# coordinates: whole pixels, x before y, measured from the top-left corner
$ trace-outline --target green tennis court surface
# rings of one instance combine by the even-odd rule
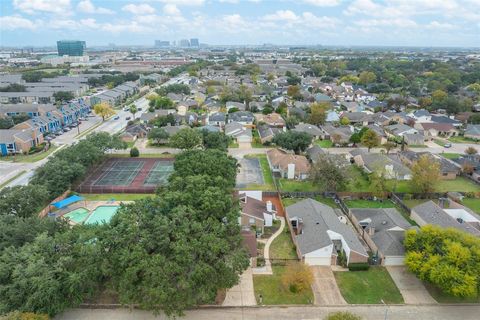
[[[171,173],[173,172],[174,168],[172,162],[158,161],[152,169],[151,169],[144,182],[144,185],[164,185],[166,184]]]
[[[112,163],[112,165],[106,169],[105,173],[93,184],[98,186],[111,185],[115,186],[126,185],[124,186],[130,185],[144,165],[143,161],[134,162],[130,161],[123,161],[119,160]]]

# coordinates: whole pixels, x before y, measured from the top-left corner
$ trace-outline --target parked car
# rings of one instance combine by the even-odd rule
[[[129,116],[124,119],[128,121],[131,120],[131,117]]]
[[[451,143],[447,143],[443,146],[446,148],[451,148],[452,146],[452,144]]]
[[[118,115],[114,117],[113,120],[119,120],[120,117]]]
[[[67,132],[71,130],[71,129],[67,127],[66,127],[62,129],[64,130],[62,131]]]
[[[61,130],[54,133],[56,136],[59,136],[63,134],[63,130],[62,132]]]
[[[128,112],[129,111],[129,107],[127,106],[123,108],[123,112],[124,111]]]
[[[136,109],[138,110],[136,111],[142,111],[142,108],[140,107]]]

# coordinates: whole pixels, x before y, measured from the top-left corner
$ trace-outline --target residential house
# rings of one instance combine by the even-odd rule
[[[353,208],[349,210],[349,216],[353,224],[361,236],[371,249],[372,252],[382,266],[395,266],[404,265],[405,251],[403,244],[405,237],[405,231],[409,230],[413,226],[394,208]]]
[[[467,138],[476,140],[480,140],[480,124],[468,124],[466,128],[464,133],[464,137]]]
[[[226,123],[226,114],[223,112],[217,112],[210,114],[208,118],[208,124],[222,128],[224,128],[224,127]]]
[[[347,126],[333,126],[329,124],[327,124],[320,127],[321,131],[322,129],[322,134],[321,138],[324,140],[330,140],[335,144],[348,144],[353,133],[353,127]]]
[[[408,150],[399,152],[398,155],[401,161],[410,167],[414,165],[422,156],[427,156],[431,163],[438,163],[440,170],[440,179],[447,180],[455,180],[460,173],[460,168],[455,164],[449,160],[432,153],[428,152],[417,152]]]
[[[399,158],[395,155],[387,155],[379,153],[371,153],[361,152],[353,157],[356,164],[364,169],[365,172],[369,173],[378,172],[382,172],[387,179],[406,180],[410,180],[412,176],[411,170],[403,164]]]
[[[157,109],[153,111],[155,112],[146,112],[142,113],[139,119],[143,124],[147,124],[151,121],[159,117],[168,116],[166,115],[172,114],[176,114],[176,110],[174,109]]]
[[[439,136],[448,138],[454,136],[458,135],[458,131],[452,124],[446,123],[437,123],[431,122],[433,123],[416,123],[414,127],[420,130],[423,130],[424,134],[427,139],[429,138],[432,139]]]
[[[257,265],[256,258],[257,260],[257,244],[256,233],[252,232],[250,228],[242,228],[241,232],[242,240],[242,246],[246,249],[250,259],[250,266],[252,267],[256,267]]]
[[[178,114],[183,115],[185,115],[190,109],[199,107],[197,101],[189,99],[189,100],[182,101],[177,104],[177,110]]]
[[[126,127],[124,132],[120,134],[120,137],[122,141],[128,142],[132,142],[138,139],[139,138],[146,138],[148,133],[148,130],[146,126],[142,124],[134,124]]]
[[[271,142],[275,135],[276,135],[283,132],[283,130],[279,128],[275,127],[271,127],[265,124],[262,124],[257,126],[257,130],[259,135],[260,141],[263,144],[270,142]]]
[[[176,126],[170,125],[168,125],[164,127],[161,127],[168,133],[169,137],[176,134],[177,133],[181,130],[186,128],[190,128],[189,126],[185,125],[174,125]]]
[[[319,157],[322,156],[327,155],[327,153],[324,149],[317,145],[313,145],[313,146],[307,149],[306,151],[308,158],[312,163],[316,163]]]
[[[34,128],[22,129],[0,129],[0,155],[4,156],[12,154],[21,153],[28,153],[32,147],[34,147],[44,142],[43,136],[38,128]]]
[[[374,123],[374,121],[371,114],[369,114],[365,112],[343,112],[340,118],[342,118],[346,117],[350,122],[350,124],[355,125],[366,126]]]
[[[368,125],[367,128],[375,132],[380,139],[380,144],[382,144],[382,145],[386,143],[388,139],[386,134],[383,128],[375,124],[370,124],[372,125]]]
[[[480,216],[468,209],[464,207],[461,208],[447,209],[442,208],[434,202],[430,200],[430,201],[424,203],[416,206],[411,210],[411,217],[420,227],[428,224],[437,225],[444,228],[454,228],[461,231],[469,233],[478,237],[480,237]]]
[[[432,117],[428,110],[423,109],[419,109],[421,110],[417,110],[412,113],[409,114],[409,118],[410,117],[415,120],[415,122],[423,123],[432,121],[431,117]]]
[[[250,227],[255,226],[258,235],[264,234],[264,227],[272,227],[277,214],[275,206],[273,205],[271,201],[263,202],[261,192],[252,192],[248,191],[245,193],[241,193],[239,194],[241,210],[241,214],[239,219],[242,227]]]
[[[228,123],[235,122],[241,123],[241,124],[245,126],[252,127],[255,119],[255,117],[252,112],[244,111],[236,111],[238,112],[229,113],[228,116]]]
[[[320,265],[328,266],[340,264],[339,256],[345,256],[347,264],[356,263],[366,263],[368,260],[368,255],[353,229],[346,224],[346,218],[336,214],[333,208],[329,206],[312,199],[306,199],[286,207],[286,216],[298,256],[305,264],[313,266]]]
[[[422,133],[414,134],[407,133],[403,135],[404,142],[408,145],[411,146],[420,146],[424,145],[425,141],[425,138],[423,134]]]
[[[269,126],[269,127],[278,128],[282,129],[286,127],[286,123],[285,121],[280,114],[273,112],[275,113],[267,114],[268,115],[260,114],[255,114],[256,123],[258,124],[263,123]]]
[[[389,125],[385,127],[385,130],[388,136],[397,137],[402,137],[406,134],[418,134],[419,132],[418,130],[414,128],[404,124],[395,124],[393,125]]]
[[[238,122],[230,122],[225,125],[225,127],[224,131],[227,136],[231,137],[237,141],[237,143],[251,143],[253,135],[252,134],[252,130],[253,129],[244,127],[245,126]]]
[[[240,111],[245,111],[246,109],[246,108],[245,104],[240,102],[239,102],[230,101],[226,102],[226,107],[227,111],[228,111],[233,108],[235,108],[239,110]]]
[[[294,131],[307,133],[312,136],[314,140],[318,140],[323,134],[323,132],[318,126],[306,123],[300,123],[291,130]]]
[[[297,155],[284,151],[280,149],[271,149],[267,151],[267,158],[271,171],[279,174],[282,178],[300,180],[304,180],[308,178],[310,168],[310,164],[305,156]]]

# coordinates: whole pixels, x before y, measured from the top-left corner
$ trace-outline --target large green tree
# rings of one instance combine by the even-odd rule
[[[17,186],[0,190],[0,215],[12,215],[24,218],[33,216],[39,212],[47,203],[49,199],[47,189],[43,186],[27,185],[29,186]]]
[[[310,134],[303,132],[292,131],[288,131],[276,135],[272,140],[276,145],[286,149],[291,150],[298,154],[305,151],[312,142],[312,137]]]
[[[345,172],[342,168],[340,168],[339,164],[334,157],[327,155],[320,155],[317,159],[315,163],[311,167],[309,177],[313,184],[319,187],[323,191],[341,191],[345,189],[348,183],[348,177]]]
[[[440,178],[440,166],[438,162],[433,160],[427,155],[422,155],[419,160],[414,163],[411,169],[412,171],[412,175],[411,184],[414,192],[426,193],[434,191],[436,185]]]
[[[227,151],[230,138],[227,136],[222,132],[211,132],[205,129],[202,132],[203,140],[203,144],[205,149],[217,149],[225,151]]]
[[[202,145],[202,133],[197,130],[190,128],[184,128],[179,131],[170,137],[170,145],[175,148],[186,150],[197,148]]]

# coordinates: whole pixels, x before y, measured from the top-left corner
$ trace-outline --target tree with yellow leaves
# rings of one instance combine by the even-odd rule
[[[107,117],[111,116],[115,114],[115,112],[109,104],[105,102],[101,102],[95,105],[94,106],[94,113],[102,117],[102,121],[104,121],[106,117]]]
[[[281,279],[283,287],[288,290],[294,293],[300,292],[310,288],[313,282],[313,274],[309,267],[303,263],[299,262],[294,262],[287,265],[286,270],[283,274]]]

